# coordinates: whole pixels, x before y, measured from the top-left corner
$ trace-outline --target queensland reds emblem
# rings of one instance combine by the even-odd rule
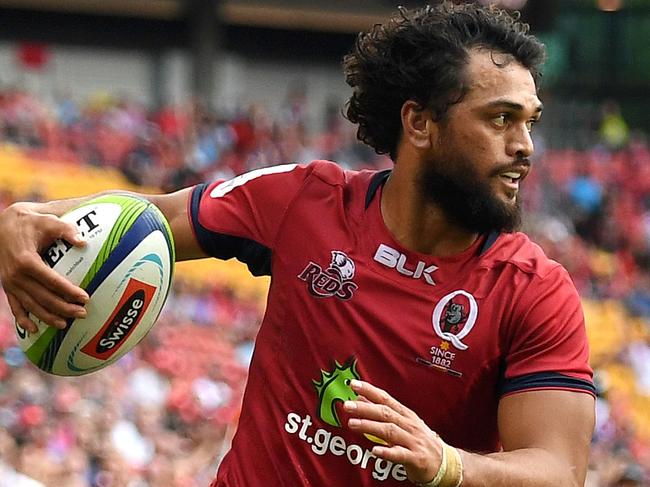
[[[330,297],[335,296],[340,299],[347,300],[351,298],[354,292],[358,287],[352,280],[355,273],[355,264],[343,251],[331,251],[331,261],[329,265],[324,271],[320,265],[311,261],[298,276],[298,278],[308,283],[308,289],[311,294],[318,297]]]
[[[478,306],[474,297],[465,291],[461,290],[457,290],[444,296],[437,304],[434,310],[432,320],[435,333],[440,337],[450,342],[459,350],[465,350],[469,347],[461,341],[471,332],[476,321],[478,313]]]

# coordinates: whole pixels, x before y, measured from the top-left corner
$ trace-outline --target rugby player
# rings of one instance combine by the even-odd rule
[[[432,486],[578,486],[584,483],[594,416],[594,391],[580,299],[567,272],[518,230],[520,222],[520,188],[531,168],[531,131],[543,109],[536,90],[545,49],[516,18],[499,9],[445,3],[410,11],[401,9],[392,20],[359,35],[353,52],[344,59],[345,78],[353,90],[346,116],[358,126],[358,138],[395,161],[392,171],[347,171],[328,161],[282,165],[258,170],[227,181],[214,181],[169,194],[146,197],[159,206],[172,225],[179,259],[235,257],[246,263],[254,275],[272,275],[267,309],[256,343],[237,433],[212,486],[357,486],[414,484]],[[57,218],[84,199],[36,203],[17,203],[0,216],[0,277],[19,327],[34,331],[28,312],[60,328],[66,317],[83,316],[84,291],[69,284],[43,264],[37,252],[58,237],[83,246],[74,228]]]

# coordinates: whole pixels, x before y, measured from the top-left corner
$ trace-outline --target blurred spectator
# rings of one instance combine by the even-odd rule
[[[607,100],[602,107],[603,114],[600,129],[600,134],[601,140],[608,149],[613,150],[617,150],[622,148],[627,144],[629,137],[629,128],[620,111],[620,107],[618,103],[612,100]]]
[[[641,467],[636,464],[632,463],[625,467],[623,472],[613,485],[616,487],[642,487],[645,483],[645,476]]]

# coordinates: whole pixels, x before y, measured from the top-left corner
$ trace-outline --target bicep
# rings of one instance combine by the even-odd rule
[[[174,239],[176,251],[176,260],[179,261],[208,257],[201,248],[197,240],[191,224],[191,220],[188,213],[189,209],[188,203],[193,188],[189,187],[172,193],[160,195],[147,195],[146,197],[160,209],[167,219],[170,225]]]
[[[586,473],[589,448],[595,421],[594,398],[588,394],[577,392],[558,390],[541,390],[520,392],[503,397],[499,403],[498,416],[499,433],[504,452],[528,448],[537,448],[545,450],[559,462],[567,465],[574,474],[577,484],[583,486]]]

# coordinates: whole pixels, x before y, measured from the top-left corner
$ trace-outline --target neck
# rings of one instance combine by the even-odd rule
[[[440,208],[423,197],[417,183],[416,172],[409,168],[403,168],[397,163],[393,172],[383,188],[381,200],[381,213],[385,224],[395,239],[403,246],[412,251],[437,256],[447,256],[457,254],[469,248],[478,238],[478,234],[451,223]]]

